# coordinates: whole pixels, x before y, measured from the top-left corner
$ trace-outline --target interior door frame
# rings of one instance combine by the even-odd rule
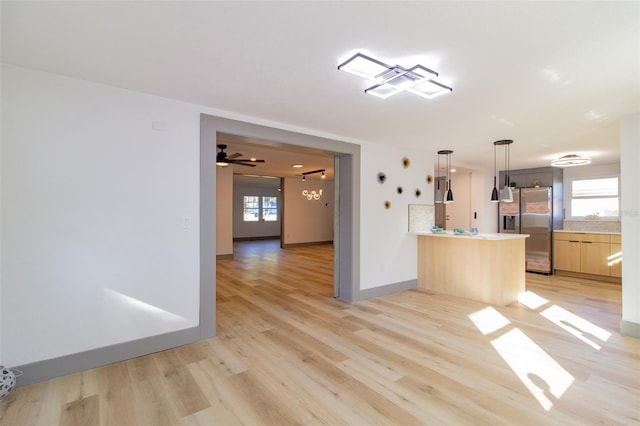
[[[297,147],[333,154],[337,165],[335,172],[339,177],[335,180],[336,207],[334,218],[334,248],[337,254],[334,258],[334,292],[339,298],[348,302],[356,301],[360,287],[360,145],[340,141],[211,115],[202,113],[200,117],[200,324],[209,324],[212,329],[206,329],[211,338],[215,333],[216,267],[216,156],[217,132],[226,133],[262,140],[266,146],[278,148]]]

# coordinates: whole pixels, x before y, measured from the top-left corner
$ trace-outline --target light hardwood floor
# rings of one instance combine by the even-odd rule
[[[500,307],[414,290],[349,305],[332,298],[332,248],[328,245],[280,250],[276,242],[237,243],[234,260],[218,260],[218,290],[217,337],[202,342],[16,389],[0,405],[0,425],[257,425],[326,424],[541,425],[640,424],[640,341],[620,336],[621,296],[620,285],[566,277],[527,275],[527,300]]]

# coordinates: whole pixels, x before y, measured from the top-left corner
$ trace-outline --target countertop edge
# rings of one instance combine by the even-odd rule
[[[595,234],[614,235],[621,235],[621,232],[609,231],[595,231],[573,230],[553,230],[553,232],[558,233],[567,233],[588,234]]]
[[[418,232],[413,235],[428,237],[448,238],[459,239],[465,239],[487,241],[501,241],[527,238],[531,235],[527,234],[479,234],[475,235],[465,234],[456,234],[448,232],[442,233],[438,233],[426,232],[422,233]]]

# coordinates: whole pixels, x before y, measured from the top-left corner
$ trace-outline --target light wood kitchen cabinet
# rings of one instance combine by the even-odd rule
[[[555,241],[555,247],[554,251],[555,255],[555,269],[563,270],[573,272],[580,272],[581,255],[580,246],[580,241],[569,241],[556,238]]]
[[[622,256],[621,235],[611,235],[610,254],[610,258],[609,262],[611,263],[610,270],[610,276],[615,277],[622,278]]]
[[[581,233],[572,233],[556,232],[554,235],[554,255],[555,269],[563,271],[605,276],[621,277],[621,269],[620,262],[613,267],[609,265],[611,255],[620,251],[619,243],[612,242],[612,237],[617,237],[614,241],[620,241],[618,235]]]
[[[608,258],[610,254],[610,242],[603,242],[584,240],[581,243],[580,251],[581,255],[581,272],[597,275],[610,275],[610,268],[608,264]],[[607,239],[610,236],[606,235]]]

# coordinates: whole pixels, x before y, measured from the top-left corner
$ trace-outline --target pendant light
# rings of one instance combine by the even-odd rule
[[[451,150],[441,150],[437,152],[440,155],[447,155],[446,162],[447,166],[446,171],[446,184],[445,188],[446,190],[444,200],[445,205],[454,201],[452,189],[451,184],[451,154],[454,152]]]
[[[500,201],[505,202],[513,202],[513,193],[509,183],[510,179],[509,173],[510,161],[510,146],[513,142],[513,140],[506,139],[494,142],[494,146],[495,145],[505,146],[505,183],[503,188],[500,193]]]
[[[440,181],[439,177],[440,167],[440,152],[438,152],[438,164],[436,174],[437,189],[435,195],[434,202],[437,203],[442,203],[443,201],[443,197],[442,192],[440,188]]]
[[[497,142],[494,142],[494,168],[493,187],[490,201],[493,202],[499,202],[499,196],[496,183],[497,177],[496,179],[497,174],[496,159],[496,145],[497,147],[499,141],[495,141]]]

